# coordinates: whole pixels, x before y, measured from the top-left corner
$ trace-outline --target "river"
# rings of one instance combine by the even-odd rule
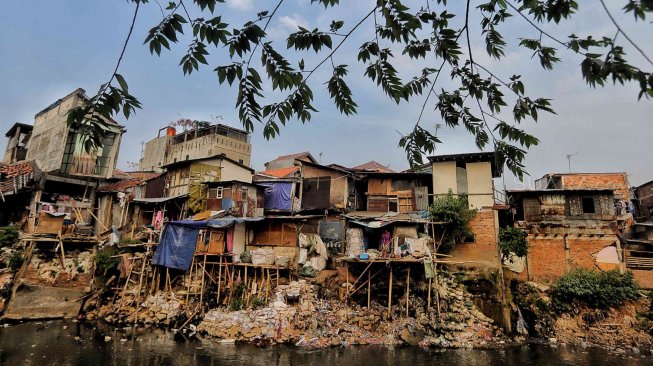
[[[567,347],[554,347],[533,344],[503,349],[487,350],[464,349],[456,350],[428,350],[412,347],[344,347],[314,350],[285,346],[257,346],[221,343],[205,338],[185,341],[171,332],[155,329],[116,329],[66,321],[23,323],[0,328],[0,363],[8,365],[179,365],[290,365],[371,365],[375,366],[390,365],[412,366],[429,364],[438,365],[584,365],[601,366],[610,365],[629,366],[653,364],[651,356],[627,356],[615,355],[599,349],[587,349]],[[112,338],[105,342],[105,336]]]

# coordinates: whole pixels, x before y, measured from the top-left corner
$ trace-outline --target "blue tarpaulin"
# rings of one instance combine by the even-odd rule
[[[162,236],[160,243],[158,244],[152,260],[153,264],[186,271],[190,268],[196,247],[198,234],[200,229],[207,227],[207,221],[180,220],[182,221],[172,221],[166,224]]]
[[[292,195],[291,197],[292,186],[292,182],[276,182],[272,183],[260,183],[260,185],[265,186],[264,197],[264,208],[270,210],[292,210]]]
[[[237,223],[260,221],[264,217],[224,217],[222,218],[196,221],[192,220],[171,221],[167,223],[163,231],[161,240],[157,247],[152,260],[153,264],[186,271],[190,268],[196,247],[199,230],[203,228],[227,228]]]

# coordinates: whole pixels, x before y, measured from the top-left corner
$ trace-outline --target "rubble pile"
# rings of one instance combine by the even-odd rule
[[[181,313],[183,301],[171,293],[165,293],[161,292],[154,295],[150,295],[142,302],[135,307],[132,302],[122,302],[118,300],[114,303],[109,304],[102,306],[95,311],[86,314],[87,319],[91,320],[95,318],[102,319],[109,323],[131,323],[171,325],[173,321]]]
[[[278,287],[273,300],[264,308],[256,310],[243,310],[232,312],[220,309],[210,310],[197,329],[211,336],[231,341],[253,342],[290,343],[298,346],[319,348],[346,345],[397,345],[404,344],[439,347],[488,347],[503,340],[501,331],[493,325],[493,321],[485,316],[472,304],[470,295],[453,278],[439,277],[442,316],[438,319],[435,309],[427,313],[424,309],[423,299],[414,296],[409,300],[416,313],[415,317],[396,316],[390,321],[387,317],[387,308],[373,301],[370,309],[356,304],[348,305],[337,300],[317,300],[315,287],[303,280]],[[402,314],[405,304],[405,298],[392,308],[393,314]]]

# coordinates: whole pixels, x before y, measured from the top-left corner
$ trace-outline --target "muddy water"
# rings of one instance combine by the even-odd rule
[[[539,345],[533,345],[497,350],[454,350],[438,351],[407,347],[392,348],[376,347],[344,347],[321,350],[308,350],[285,346],[274,346],[258,347],[247,345],[223,344],[207,339],[184,341],[172,333],[159,330],[117,330],[109,328],[100,329],[71,322],[53,321],[38,323],[23,323],[0,329],[0,364],[13,365],[217,365],[369,365],[377,366],[388,365],[414,366],[421,365],[573,365],[589,365],[596,366],[613,365],[628,366],[653,364],[652,357],[613,355],[601,350],[592,350],[561,347],[555,348]],[[111,336],[111,341],[105,341],[105,336]]]

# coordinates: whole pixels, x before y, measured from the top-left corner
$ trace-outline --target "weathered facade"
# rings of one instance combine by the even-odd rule
[[[507,195],[514,208],[515,225],[528,233],[527,239],[530,247],[523,270],[516,275],[523,279],[539,281],[552,281],[574,268],[601,269],[614,269],[619,267],[618,248],[618,227],[614,204],[614,192],[611,188],[597,189],[589,188],[585,189],[563,189],[519,190],[507,191]]]
[[[429,206],[429,196],[432,192],[430,188],[430,184],[432,178],[430,174],[413,173],[370,173],[366,174],[367,180],[367,211],[373,211],[386,212],[390,211],[404,213],[415,211],[427,210]]]
[[[651,181],[638,186],[635,190],[636,200],[638,208],[638,216],[644,219],[650,220],[653,215],[653,181]]]
[[[614,199],[619,200],[630,201],[629,185],[626,173],[619,172],[617,173],[557,173],[547,174],[535,181],[535,189],[612,189],[614,192]]]
[[[67,125],[67,114],[70,109],[83,105],[88,99],[85,95],[83,89],[78,89],[52,104],[35,115],[34,125],[31,136],[27,144],[26,160],[35,161],[41,170],[47,173],[98,178],[110,178],[115,170],[122,132],[122,127],[112,120],[107,120],[105,135],[100,148],[93,152],[87,152],[84,147],[84,137]]]
[[[187,161],[211,158],[218,155],[223,155],[245,166],[249,166],[251,162],[251,145],[249,141],[249,133],[223,124],[218,124],[204,128],[194,129],[177,134],[175,129],[171,127],[165,129],[166,133],[146,143],[143,156],[139,163],[139,170],[162,171],[166,165]]]
[[[230,216],[237,217],[259,217],[263,216],[264,202],[264,195],[262,187],[256,185],[251,183],[232,180],[231,181],[207,182],[207,187],[206,210],[214,211],[225,210]]]
[[[174,163],[164,166],[167,170],[166,175],[166,197],[175,197],[188,196],[186,208],[189,212],[194,213],[204,210],[206,206],[206,200],[208,196],[208,189],[205,183],[234,180],[251,183],[253,170],[223,155],[219,155],[212,158],[191,160]]]
[[[473,241],[464,243],[458,243],[452,250],[450,254],[454,258],[469,262],[473,265],[480,265],[497,268],[501,265],[497,247],[499,228],[499,215],[496,204],[494,184],[493,179],[502,176],[502,167],[496,164],[494,152],[480,152],[437,156],[428,157],[431,163],[433,191],[434,196],[442,196],[451,192],[457,195],[466,195],[468,199],[470,208],[478,210],[476,216],[470,221],[469,225],[474,237]]]

